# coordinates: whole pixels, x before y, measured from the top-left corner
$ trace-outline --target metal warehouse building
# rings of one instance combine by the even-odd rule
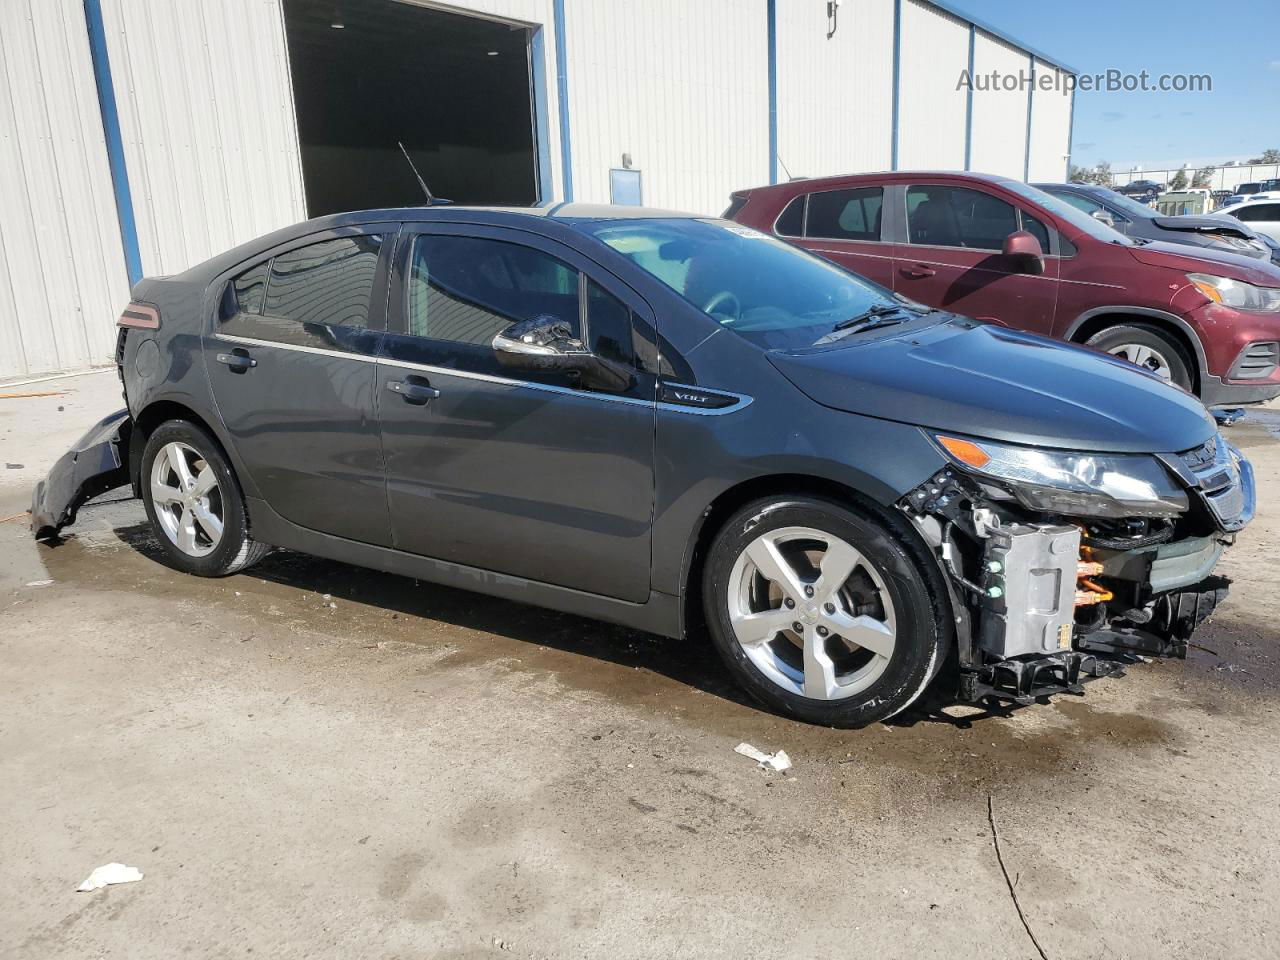
[[[565,0],[474,0],[445,4],[400,0],[4,0],[0,5],[0,380],[70,371],[108,362],[129,283],[143,274],[170,274],[281,225],[341,209],[417,203],[422,195],[398,143],[402,143],[435,194],[460,202],[522,204],[565,200],[631,202],[717,214],[732,190],[786,178],[883,169],[972,169],[1032,179],[1062,179],[1071,137],[1072,96],[1036,87],[977,93],[958,86],[962,71],[1039,77],[1071,70],[944,3],[915,0]]]

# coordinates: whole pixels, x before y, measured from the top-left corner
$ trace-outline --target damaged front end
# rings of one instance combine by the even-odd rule
[[[1140,656],[1183,658],[1193,631],[1225,597],[1229,581],[1212,573],[1224,550],[1253,516],[1255,499],[1253,473],[1248,461],[1218,434],[1201,446],[1175,455],[1119,455],[1070,453],[947,436],[933,437],[952,462],[898,502],[933,549],[947,580],[956,617],[960,699],[973,702],[991,699],[1025,704],[1055,693],[1081,693],[1084,681],[1121,672]]]
[[[55,536],[59,530],[73,522],[80,506],[93,497],[129,482],[129,444],[132,432],[132,422],[128,410],[120,410],[103,419],[88,431],[72,448],[59,459],[45,479],[38,482],[33,494],[31,513],[31,530],[36,539],[44,539]]]

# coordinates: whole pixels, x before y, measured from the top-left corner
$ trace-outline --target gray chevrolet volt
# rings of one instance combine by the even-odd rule
[[[942,697],[1024,703],[1121,671],[1141,655],[1184,656],[1191,633],[1225,595],[1227,581],[1212,570],[1254,511],[1252,469],[1193,396],[1119,359],[919,305],[777,239],[724,220],[652,210],[568,205],[529,209],[410,208],[339,214],[283,229],[177,275],[141,280],[120,319],[116,359],[128,408],[105,418],[62,458],[33,494],[33,532],[55,539],[88,497],[130,483],[171,565],[200,577],[236,574],[278,547],[580,614],[692,642],[708,635],[739,684],[770,708],[820,725],[859,726],[903,711],[933,682]],[[1009,253],[1029,274],[1041,267],[1032,242]]]

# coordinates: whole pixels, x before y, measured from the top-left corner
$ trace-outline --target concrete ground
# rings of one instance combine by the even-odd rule
[[[216,581],[185,577],[159,564],[140,504],[114,492],[87,507],[60,546],[34,545],[21,515],[0,527],[0,957],[336,957],[1037,957],[996,858],[988,810],[1025,920],[1048,958],[1280,956],[1280,816],[1275,799],[1280,780],[1280,573],[1274,539],[1280,534],[1280,411],[1263,409],[1229,431],[1258,468],[1262,511],[1223,564],[1236,583],[1229,601],[1200,633],[1189,661],[1140,665],[1075,697],[994,717],[960,709],[847,733],[777,718],[742,700],[708,649],[298,555],[277,552],[250,573]],[[32,481],[93,420],[119,405],[112,372],[16,388],[69,391],[66,395],[0,401],[0,518],[26,510]],[[74,890],[93,868],[114,860],[143,869],[143,881],[83,894]],[[793,771],[770,775],[732,750],[741,741],[791,754]]]

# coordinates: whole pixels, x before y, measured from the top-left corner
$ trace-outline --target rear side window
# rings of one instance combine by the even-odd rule
[[[352,337],[369,328],[370,305],[382,242],[380,234],[329,240],[288,251],[233,278],[227,286],[222,303],[220,333],[283,344],[341,351],[352,351]]]
[[[1280,204],[1276,204],[1254,201],[1250,205],[1234,212],[1236,218],[1245,222],[1257,222],[1280,221]]]
[[[799,237],[803,235],[805,196],[801,195],[791,200],[775,223],[775,232],[782,236],[793,237]]]
[[[1017,210],[1014,206],[989,194],[968,188],[932,185],[910,186],[907,191],[907,214],[908,240],[913,244],[1000,251],[1005,237],[1019,229]]]
[[[877,241],[881,238],[883,187],[874,187],[818,192],[809,195],[805,237],[824,239]]]

